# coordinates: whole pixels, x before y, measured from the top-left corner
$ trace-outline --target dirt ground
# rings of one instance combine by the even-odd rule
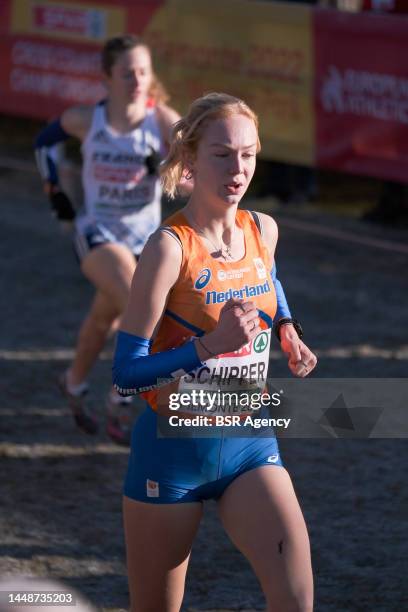
[[[0,269],[2,281],[0,358],[1,362],[0,479],[0,575],[23,574],[58,578],[80,590],[99,609],[116,611],[128,608],[128,600],[121,518],[121,484],[127,461],[127,450],[112,445],[103,431],[94,438],[78,434],[64,401],[55,386],[55,378],[69,363],[78,327],[91,297],[91,289],[81,276],[71,249],[69,235],[60,232],[41,194],[40,183],[34,174],[2,170],[0,177],[1,211]],[[406,607],[408,596],[406,576],[406,521],[408,508],[406,487],[407,442],[400,439],[346,440],[340,439],[281,440],[282,457],[293,478],[310,533],[314,568],[317,612],[399,611]],[[276,217],[281,226],[278,260],[280,275],[294,311],[304,324],[307,342],[320,356],[316,377],[407,377],[408,333],[406,322],[408,289],[407,254],[293,228],[293,221],[301,221],[395,243],[407,244],[408,232],[368,226],[350,216],[307,207],[276,210]],[[257,581],[245,559],[233,547],[219,526],[215,503],[208,503],[190,563],[183,610],[263,610],[264,600]],[[110,346],[93,372],[91,399],[103,421],[103,405],[110,378]],[[274,376],[286,376],[288,367],[274,346],[270,366]],[[271,209],[271,202],[251,203],[252,208]]]

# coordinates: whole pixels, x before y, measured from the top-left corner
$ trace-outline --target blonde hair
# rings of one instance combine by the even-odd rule
[[[228,117],[234,115],[243,115],[253,120],[258,132],[258,119],[256,114],[243,100],[224,93],[210,93],[195,100],[190,106],[186,115],[173,126],[170,150],[166,158],[162,163],[160,169],[161,178],[164,192],[170,197],[174,198],[180,181],[185,170],[187,154],[194,155],[208,121]],[[259,137],[257,137],[257,153],[261,149]]]

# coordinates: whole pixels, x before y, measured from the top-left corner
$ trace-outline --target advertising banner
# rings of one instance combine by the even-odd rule
[[[316,115],[317,165],[346,172],[408,182],[408,65],[405,59],[408,53],[408,17],[402,16],[359,14],[344,14],[333,11],[316,11],[314,20],[316,81],[315,88]]]
[[[208,91],[222,91],[241,97],[251,105],[259,116],[263,157],[308,164],[314,164],[313,79],[313,61],[311,21],[312,11],[308,6],[268,2],[252,2],[248,0],[227,0],[216,2],[201,0],[168,0],[153,16],[146,28],[145,35],[154,50],[157,69],[171,93],[173,103],[182,113],[193,99]]]
[[[192,99],[207,91],[223,91],[240,96],[251,104],[260,117],[262,156],[306,164],[314,163],[314,124],[313,120],[311,14],[310,8],[282,3],[254,2],[247,0],[221,0],[217,2],[202,0],[172,0],[81,2],[49,0],[8,0],[8,13],[3,21],[0,43],[0,111],[47,119],[75,103],[92,104],[105,94],[100,80],[99,53],[103,41],[110,36],[125,32],[141,33],[153,47],[156,69],[172,96],[172,104],[183,113]]]
[[[100,48],[107,38],[127,31],[128,25],[132,20],[132,32],[140,34],[161,0],[117,2],[113,0],[80,2],[49,0],[6,0],[0,10],[3,18],[0,27],[0,112],[9,113],[30,117],[48,119],[60,113],[66,108],[74,104],[94,104],[106,94],[101,82],[100,59]]]
[[[171,102],[182,114],[193,99],[208,91],[222,91],[241,97],[251,105],[260,117],[261,157],[399,181],[408,182],[408,65],[404,60],[408,50],[408,15],[355,14],[316,9],[300,4],[244,0],[137,0],[87,0],[83,2],[67,0],[4,0],[0,5],[0,112],[45,119],[52,118],[73,104],[93,104],[105,95],[100,69],[100,48],[108,37],[125,32],[141,34],[152,46],[156,71],[171,94]]]

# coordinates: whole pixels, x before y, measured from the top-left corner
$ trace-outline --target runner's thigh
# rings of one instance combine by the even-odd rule
[[[126,246],[111,243],[107,243],[90,250],[81,263],[81,269],[84,274],[96,288],[101,291],[110,298],[121,313],[123,311],[127,303],[131,282],[136,265],[135,256]]]
[[[202,503],[158,504],[150,504],[136,501],[125,496],[123,504],[128,573],[132,612],[158,611],[163,612],[179,612],[184,594],[184,584],[192,543],[197,532],[202,514]]]
[[[289,476],[284,468],[276,466],[262,466],[242,474],[229,485],[218,503],[219,514],[225,529],[233,542],[249,561],[261,583],[268,605],[268,612],[310,612],[313,608],[313,581],[309,540],[304,519]]]

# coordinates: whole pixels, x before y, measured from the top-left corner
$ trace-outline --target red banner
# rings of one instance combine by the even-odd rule
[[[92,104],[105,95],[100,72],[100,48],[107,38],[128,31],[143,35],[152,43],[156,69],[173,96],[172,102],[182,113],[192,99],[205,91],[224,90],[246,98],[259,114],[264,156],[291,163],[309,164],[346,172],[408,182],[408,33],[408,16],[382,15],[365,12],[359,14],[317,9],[284,3],[220,0],[216,3],[203,0],[26,0],[3,0],[0,4],[0,112],[46,119],[51,118],[73,104]]]
[[[350,14],[333,11],[315,11],[315,60],[316,152],[318,166],[353,173],[408,182],[408,65],[406,61],[408,54],[408,18],[403,16],[384,16],[369,14]]]
[[[159,6],[163,4],[163,0],[149,0],[134,2],[127,0],[117,2],[113,0],[85,0],[85,2],[70,0],[3,0],[0,5],[0,112],[45,119],[51,118],[73,104],[94,104],[106,94],[101,81],[100,50],[103,43],[107,38],[128,31],[137,34],[141,34]]]

